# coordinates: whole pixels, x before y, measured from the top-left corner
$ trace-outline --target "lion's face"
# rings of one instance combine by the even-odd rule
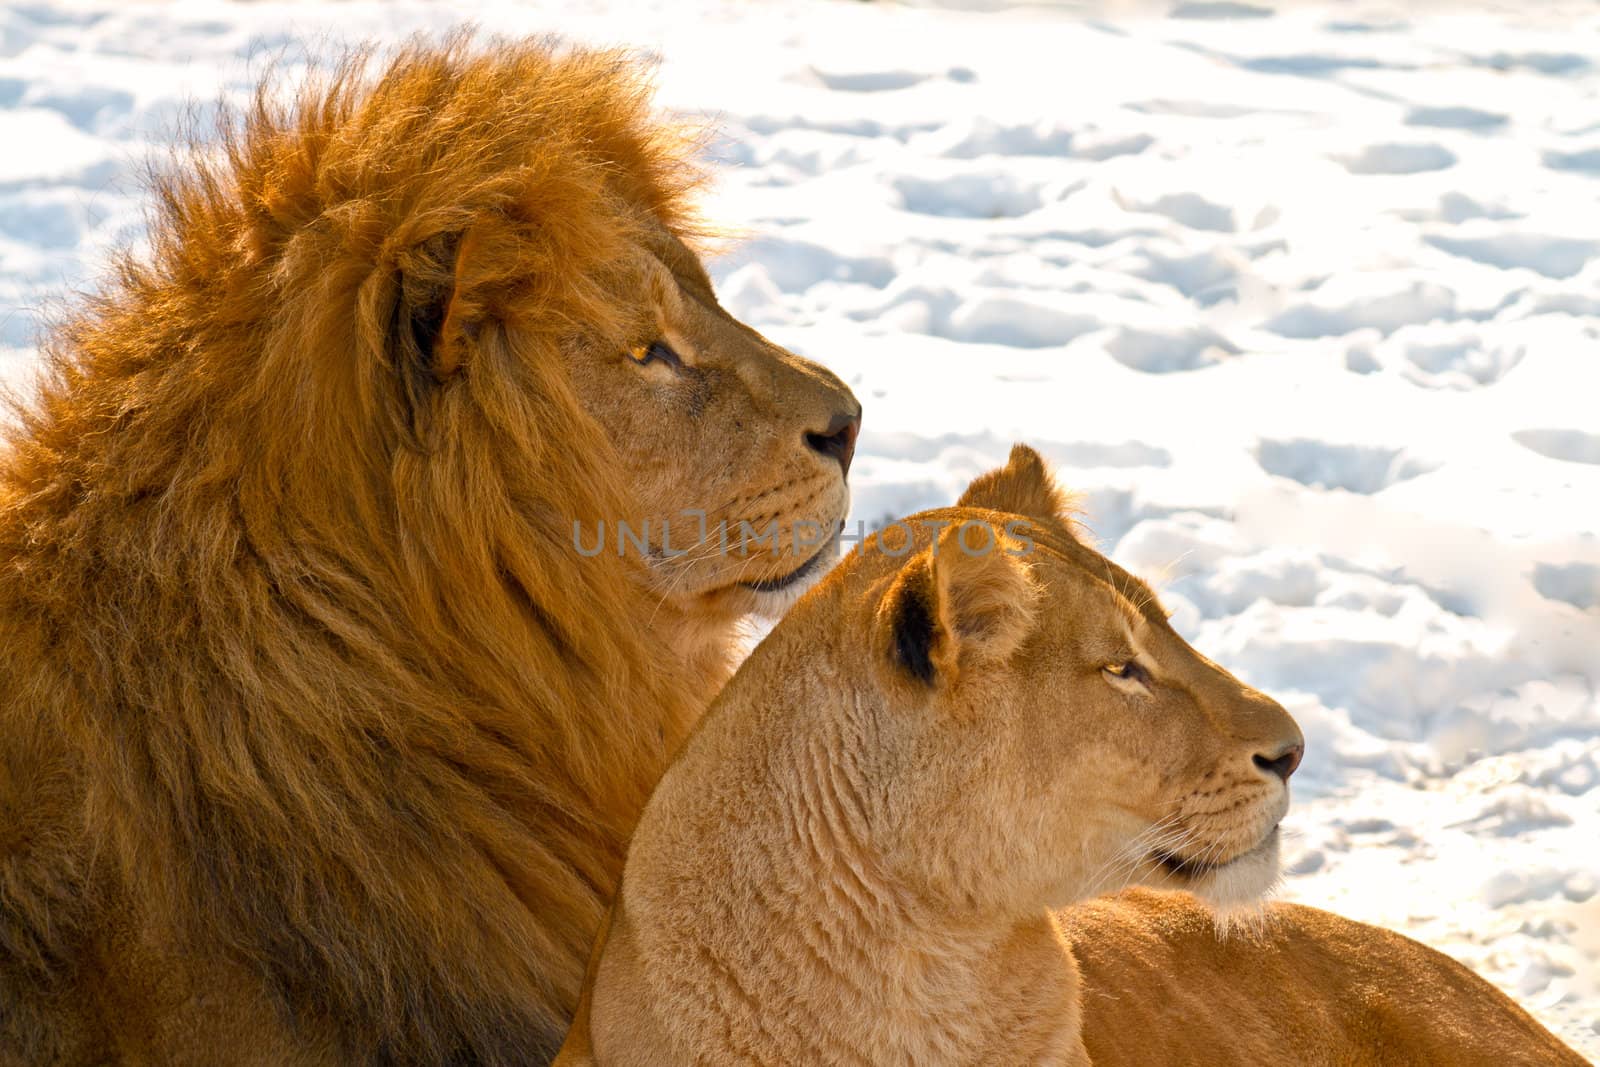
[[[723,614],[779,611],[826,568],[848,505],[847,477],[862,409],[848,388],[830,372],[773,344],[722,310],[699,260],[677,238],[662,230],[621,270],[622,287],[638,301],[631,342],[620,349],[584,347],[568,351],[573,383],[581,403],[599,421],[621,457],[634,511],[607,525],[602,550],[644,556],[653,585],[663,597]],[[595,530],[586,551],[601,542]]]
[[[1028,911],[1140,883],[1189,888],[1223,904],[1254,900],[1272,884],[1278,872],[1278,825],[1290,802],[1287,781],[1302,753],[1302,734],[1280,706],[1197,653],[1172,630],[1149,588],[1076,539],[1035,453],[1018,448],[1009,467],[974,484],[958,508],[908,520],[919,536],[916,550],[891,557],[893,536],[866,546],[826,588],[847,599],[839,648],[871,648],[872,670],[859,681],[883,694],[885,731],[863,778],[878,790],[887,855],[902,877],[957,905]],[[933,522],[974,525],[925,536]]]

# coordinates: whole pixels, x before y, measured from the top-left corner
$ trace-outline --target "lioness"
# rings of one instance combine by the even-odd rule
[[[634,821],[672,753],[730,670],[736,623],[749,611],[784,607],[826,558],[821,535],[842,520],[860,407],[842,382],[728,317],[694,251],[687,144],[653,116],[638,63],[621,54],[558,51],[539,41],[480,47],[464,41],[410,47],[369,78],[358,55],[280,107],[271,91],[158,187],[148,255],[124,257],[112,282],[46,343],[47,378],[21,410],[0,458],[0,1064],[530,1064],[552,1056],[567,1025]]]
[[[1303,739],[1282,707],[1197,654],[1173,632],[1149,588],[1079,541],[1038,456],[1019,446],[1004,469],[976,480],[955,508],[916,516],[861,547],[775,629],[720,695],[652,797],[633,839],[621,887],[590,968],[584,999],[557,1064],[614,1067],[672,1064],[1312,1064],[1475,1063],[1499,1048],[1499,1063],[1582,1063],[1483,980],[1414,942],[1303,907],[1278,907],[1295,931],[1253,969],[1248,948],[1194,976],[1181,967],[1196,938],[1192,897],[1131,898],[1147,937],[1116,942],[1147,957],[1133,968],[1107,968],[1099,995],[1129,1000],[1129,1025],[1091,1045],[1081,1030],[1083,1003],[1071,929],[1051,910],[1127,879],[1186,888],[1223,905],[1250,903],[1276,879],[1278,831]],[[1363,983],[1375,968],[1400,964],[1417,977],[1387,1008]],[[1407,1013],[1482,1009],[1429,1032]],[[1328,964],[1342,950],[1355,956],[1342,971]]]
[[[664,778],[643,814],[566,1062],[579,1064],[586,1038],[597,1064],[726,1063],[1087,1064],[1079,1029],[1078,974],[1050,911],[1125,875],[1179,881],[1229,902],[1252,901],[1277,877],[1278,828],[1303,739],[1284,709],[1199,656],[1172,632],[1149,589],[1076,539],[1035,454],[1019,450],[1006,470],[977,481],[955,509],[920,515],[866,543],[793,610],[729,683]]]

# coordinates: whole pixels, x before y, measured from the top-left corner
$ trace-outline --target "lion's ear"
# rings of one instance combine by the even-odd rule
[[[476,273],[482,257],[472,230],[461,232],[441,232],[404,250],[396,259],[394,303],[387,327],[386,347],[414,405],[421,404],[427,389],[454,376],[467,361],[468,353],[487,313]]]
[[[957,506],[984,508],[1048,521],[1064,519],[1069,509],[1066,495],[1057,487],[1045,461],[1034,449],[1019,442],[1012,447],[1006,466],[977,477],[959,499]]]
[[[888,636],[887,646],[894,668],[931,687],[950,684],[964,673],[1009,659],[1033,628],[1037,589],[1019,543],[982,523],[968,523],[944,530],[935,543],[912,558],[895,578],[879,609]]]
[[[467,231],[455,244],[451,291],[437,332],[433,356],[433,374],[441,381],[456,373],[466,361],[468,349],[476,338],[488,313],[483,297],[481,272],[483,265],[482,243],[474,231]]]

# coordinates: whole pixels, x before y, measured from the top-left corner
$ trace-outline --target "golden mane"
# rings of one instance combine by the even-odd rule
[[[214,947],[268,985],[279,1008],[339,1035],[336,1058],[415,1062],[522,1062],[554,1051],[581,983],[581,963],[622,864],[624,842],[652,787],[716,682],[665,659],[644,622],[653,609],[625,558],[577,561],[571,525],[625,513],[615,449],[577,403],[560,369],[565,345],[619,343],[635,325],[612,294],[614,263],[647,223],[686,231],[694,174],[678,137],[652,119],[637,61],[618,53],[562,53],[548,43],[411,45],[370,81],[364,53],[348,57],[283,105],[268,90],[158,186],[147,257],[122,256],[115,280],[45,344],[46,375],[0,452],[0,1045],[64,1056],[50,992],[82,978],[87,943],[118,923],[155,924],[178,943]]]

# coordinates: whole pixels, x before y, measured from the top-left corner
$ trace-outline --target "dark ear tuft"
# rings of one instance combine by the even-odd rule
[[[441,333],[446,317],[446,300],[449,294],[445,294],[445,300],[435,296],[423,299],[408,308],[408,319],[407,326],[419,369],[427,372],[431,377],[434,373],[438,348],[442,339]]]
[[[449,290],[428,291],[423,284],[409,280],[402,271],[396,270],[394,280],[396,294],[389,330],[389,358],[400,380],[414,429],[420,432],[428,396],[438,381],[434,368],[435,355],[450,296]]]
[[[399,378],[415,431],[422,436],[430,393],[459,370],[465,360],[465,348],[477,329],[476,313],[481,312],[471,294],[472,280],[462,275],[473,242],[470,234],[444,231],[406,249],[399,256],[392,277],[393,294],[385,344],[389,361]]]
[[[953,684],[961,675],[1005,662],[1033,629],[1038,590],[1028,566],[1020,557],[1024,547],[998,530],[988,530],[986,551],[964,549],[959,527],[945,529],[933,545],[914,556],[898,574],[885,595],[879,612],[889,631],[888,654],[895,667],[928,687]]]
[[[933,685],[935,673],[933,662],[934,645],[938,637],[938,625],[933,602],[933,585],[925,569],[917,568],[918,574],[907,573],[898,578],[890,594],[890,624],[892,631],[892,653],[896,662],[913,677],[929,686]]]
[[[1033,448],[1020,443],[1013,446],[1005,467],[984,474],[975,479],[959,499],[957,506],[984,508],[1044,520],[1061,520],[1066,518],[1069,510],[1067,498],[1056,485],[1046,463]]]

